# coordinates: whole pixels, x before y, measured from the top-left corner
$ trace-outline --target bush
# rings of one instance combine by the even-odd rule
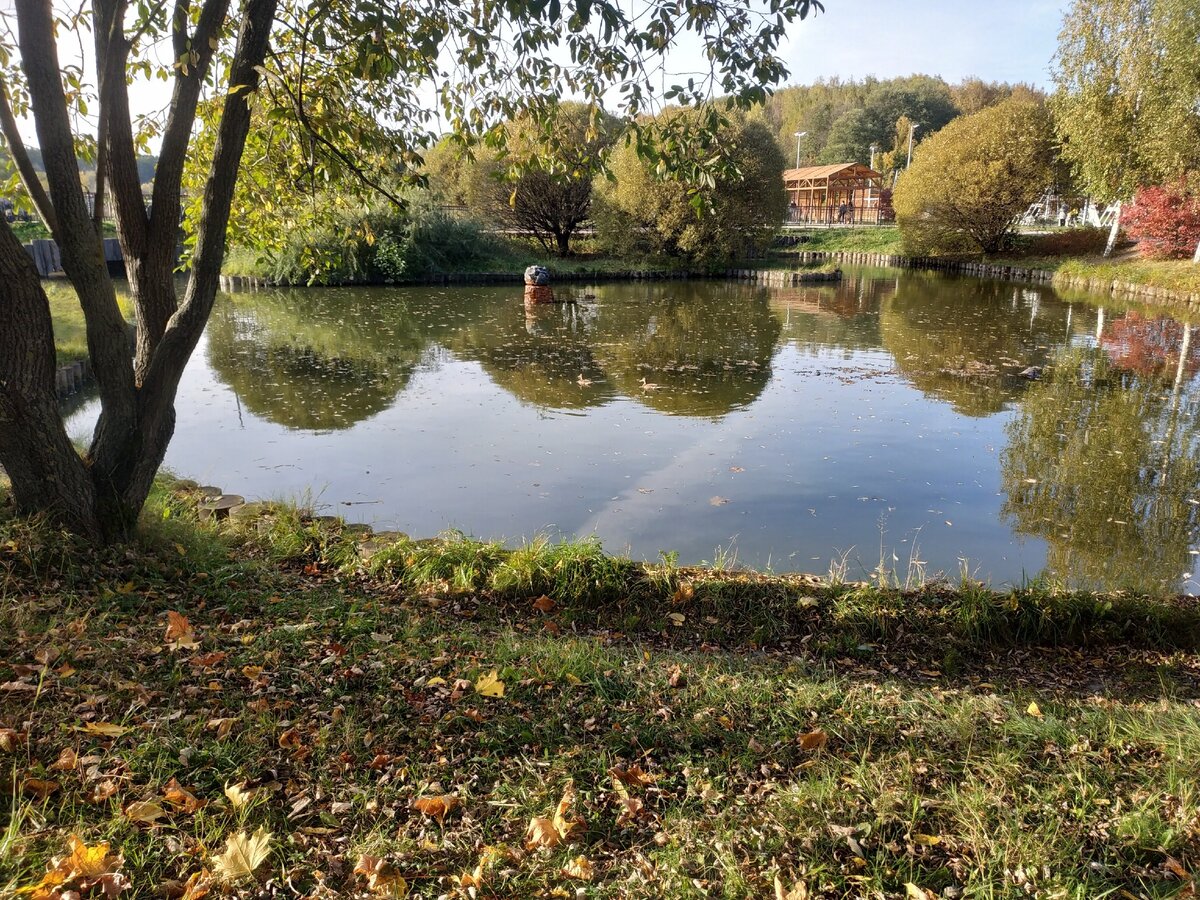
[[[1105,228],[1087,226],[1042,234],[1023,236],[1020,247],[1021,255],[1039,257],[1080,256],[1092,256],[1101,254],[1106,246],[1109,230]]]
[[[741,177],[716,180],[709,184],[689,183],[677,177],[660,176],[651,160],[641,158],[632,142],[616,149],[610,164],[613,180],[598,180],[593,216],[601,244],[621,257],[652,256],[669,257],[693,264],[715,266],[735,259],[760,256],[769,246],[787,210],[782,175],[786,161],[769,131],[762,124],[735,117],[723,128],[716,141],[731,159]],[[677,111],[672,116],[694,115]],[[700,205],[692,202],[699,195]]]
[[[1122,223],[1127,234],[1138,243],[1139,254],[1144,258],[1157,259],[1176,259],[1191,258],[1200,240],[1200,196],[1190,191],[1186,183],[1182,181],[1172,185],[1143,188],[1138,191],[1133,204],[1122,214]]]
[[[371,211],[364,216],[346,213],[292,237],[270,261],[269,274],[273,281],[283,284],[319,284],[388,283],[471,269],[506,252],[498,240],[484,233],[475,222],[458,219],[424,201],[416,201],[402,211],[392,208]]]
[[[916,150],[911,168],[900,177],[893,200],[906,251],[919,255],[969,251],[998,252],[1008,244],[1018,219],[1054,179],[1053,133],[1050,116],[1041,103],[1013,99],[956,120],[922,142]]]

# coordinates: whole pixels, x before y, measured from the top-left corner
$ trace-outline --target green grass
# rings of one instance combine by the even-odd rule
[[[811,229],[800,230],[789,229],[787,234],[799,234],[805,239],[793,249],[800,251],[817,252],[854,252],[888,254],[900,254],[901,250],[899,229],[894,226]]]
[[[14,790],[0,796],[0,895],[36,883],[73,832],[90,844],[109,840],[138,896],[212,872],[229,835],[265,827],[272,835],[270,856],[240,893],[350,894],[368,887],[353,871],[363,853],[386,858],[416,897],[466,896],[462,875],[479,875],[479,897],[775,897],[775,883],[809,897],[905,897],[909,882],[934,897],[1180,897],[1180,873],[1200,864],[1200,792],[1193,775],[1200,744],[1197,674],[1200,612],[1186,601],[1062,594],[1045,587],[1001,595],[974,584],[909,591],[805,577],[647,565],[605,555],[598,544],[537,541],[514,551],[454,534],[432,541],[389,540],[276,505],[234,527],[200,526],[191,515],[196,497],[159,486],[137,546],[90,552],[36,521],[0,519],[0,633],[9,637],[0,667],[0,729],[11,729],[0,770]],[[530,818],[551,816],[570,783],[581,833],[556,848],[525,847]],[[198,647],[172,649],[164,639],[167,611],[186,614]],[[443,820],[420,813],[412,801],[446,794],[460,802]],[[164,808],[156,824],[136,824],[123,810],[150,799]],[[174,778],[205,805],[179,809],[165,799]],[[596,871],[590,883],[563,873],[581,855]],[[224,786],[244,785],[255,797],[236,809]],[[504,696],[483,696],[475,687],[494,671]],[[89,721],[128,729],[111,737],[86,731]],[[58,783],[44,798],[30,792],[31,778]],[[68,749],[78,764],[53,766]]]
[[[51,312],[58,363],[62,365],[87,358],[88,354],[84,316],[74,289],[67,281],[53,279],[42,282],[48,298]],[[118,300],[127,319],[132,318],[128,297],[118,289]]]

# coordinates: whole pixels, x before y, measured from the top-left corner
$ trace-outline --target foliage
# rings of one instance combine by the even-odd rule
[[[757,122],[736,117],[720,129],[717,138],[736,167],[736,174],[716,180],[691,181],[664,173],[663,167],[643,158],[631,141],[615,150],[611,164],[612,180],[599,182],[595,222],[602,242],[622,256],[634,256],[640,253],[675,258],[702,265],[714,265],[731,260],[759,255],[769,244],[787,209],[782,177],[784,159],[768,130]],[[676,112],[663,114],[670,119],[689,119],[695,114]]]
[[[485,148],[472,154],[452,138],[441,143],[430,167],[430,187],[447,200],[464,203],[475,217],[488,224],[533,234],[545,250],[568,256],[572,236],[590,216],[593,178],[603,169],[605,157],[619,130],[619,122],[599,108],[572,102],[553,105],[549,139],[529,115],[507,123],[505,140],[501,149]]]
[[[1056,91],[1051,100],[1064,158],[1074,166],[1084,189],[1103,202],[1129,198],[1140,185],[1170,182],[1200,163],[1200,23],[1192,0],[1074,0],[1060,33],[1054,71]]]
[[[895,167],[902,167],[907,151],[908,127],[897,128],[900,118],[921,124],[915,138],[919,140],[937,131],[958,115],[973,113],[1014,96],[1028,99],[1041,98],[1039,92],[1027,86],[985,82],[972,78],[951,86],[939,77],[915,75],[895,79],[822,80],[810,85],[785,87],[771,95],[757,113],[774,133],[790,166],[795,162],[798,131],[806,133],[800,140],[801,164],[852,162],[871,163],[871,145],[877,146],[875,165],[890,179]]]
[[[993,252],[1004,248],[1018,219],[1054,178],[1051,117],[1042,105],[1009,99],[999,105],[959,119],[921,144],[910,169],[900,177],[893,201],[906,248],[915,255],[970,250]]]
[[[364,214],[345,209],[339,216],[325,215],[320,223],[310,223],[308,229],[291,234],[271,259],[267,275],[271,281],[281,284],[377,284],[413,280],[453,271],[469,270],[506,252],[501,240],[485,234],[476,222],[456,217],[430,203],[427,198],[413,198],[404,208],[378,207]]]
[[[1140,188],[1135,196],[1133,205],[1122,211],[1122,224],[1130,238],[1137,241],[1140,256],[1151,259],[1177,259],[1190,258],[1200,241],[1200,195],[1191,190],[1185,182],[1177,182],[1171,185]]]
[[[1034,234],[1022,234],[1014,242],[1013,253],[1020,256],[1046,257],[1098,256],[1104,251],[1109,229],[1085,226]]]

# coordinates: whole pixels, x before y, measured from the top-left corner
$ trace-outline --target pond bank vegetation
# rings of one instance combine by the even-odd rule
[[[911,896],[1178,896],[1200,857],[1200,799],[1192,775],[1200,743],[1200,611],[1190,599],[1076,593],[1041,584],[999,593],[967,579],[904,589],[905,574],[882,570],[870,581],[749,573],[721,560],[708,568],[639,563],[605,554],[597,542],[535,542],[513,549],[452,534],[430,541],[378,534],[281,504],[229,525],[196,521],[197,492],[182,484],[156,489],[136,545],[90,551],[34,521],[0,521],[0,625],[9,652],[0,663],[0,764],[5,768],[7,825],[0,835],[0,892],[53,883],[75,834],[118,880],[128,880],[137,895],[223,889],[246,894],[476,896],[764,897]],[[234,865],[231,850],[255,849],[247,872]]]

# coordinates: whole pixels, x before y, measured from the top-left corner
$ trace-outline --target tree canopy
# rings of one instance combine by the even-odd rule
[[[81,455],[66,435],[54,388],[55,351],[49,307],[36,270],[7,223],[0,222],[0,452],[16,503],[93,540],[119,540],[132,530],[174,430],[176,387],[213,309],[235,194],[242,210],[283,211],[271,226],[285,233],[302,197],[317,203],[327,188],[392,196],[415,172],[440,118],[458,134],[502,140],[502,125],[526,110],[552,142],[555,99],[565,93],[593,103],[615,89],[621,114],[633,118],[633,140],[671,170],[701,184],[730,165],[717,136],[724,107],[760,101],[787,73],[775,51],[791,23],[822,7],[816,0],[771,0],[762,4],[654,0],[629,13],[612,0],[485,0],[471,4],[377,0],[177,0],[173,3],[90,0],[61,13],[46,0],[19,0],[0,33],[0,131],[31,201],[58,241],[65,271],[80,297],[102,409],[90,444]],[[136,352],[130,357],[129,337],[104,260],[98,225],[112,205],[137,319]],[[190,195],[190,270],[180,293],[175,270],[185,164],[190,155],[204,162]],[[706,74],[670,86],[663,55],[689,33],[700,48]],[[134,117],[130,86],[153,77],[171,84],[172,100],[162,116]],[[662,123],[638,119],[663,101],[697,104],[719,94],[730,102]],[[45,185],[33,168],[17,122],[32,117],[45,167]],[[137,156],[155,141],[160,145],[149,205],[143,196]],[[66,35],[91,35],[94,65],[87,72],[59,42]],[[90,211],[80,184],[80,155],[97,160],[96,205]],[[649,140],[642,120],[661,133]],[[250,230],[263,219],[237,222]]]
[[[900,178],[893,199],[905,246],[917,254],[963,250],[997,251],[1002,248],[1022,213],[1053,183],[1056,173],[1052,126],[1047,109],[1039,103],[1011,99],[975,114],[959,118],[921,144],[910,168]]]
[[[1057,90],[1051,101],[1064,158],[1073,165],[1084,189],[1103,202],[1130,198],[1139,186],[1173,181],[1200,167],[1200,20],[1192,0],[1074,0],[1061,30],[1053,75]]]

